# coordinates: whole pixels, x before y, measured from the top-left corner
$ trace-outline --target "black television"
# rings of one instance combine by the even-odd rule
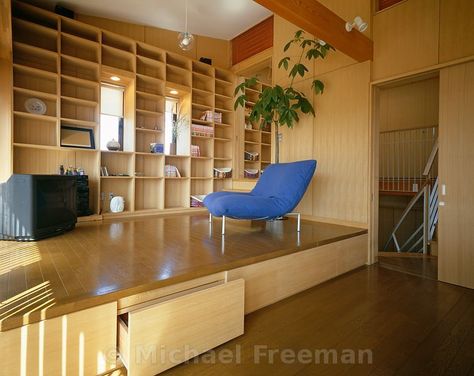
[[[45,175],[13,174],[6,183],[0,184],[0,240],[32,241],[60,234],[73,229],[77,221],[76,204],[76,180],[75,176]]]

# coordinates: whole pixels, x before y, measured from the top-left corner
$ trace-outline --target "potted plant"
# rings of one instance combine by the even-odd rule
[[[251,110],[249,116],[250,122],[260,125],[260,128],[267,124],[275,124],[275,163],[279,163],[279,147],[280,133],[278,127],[286,125],[289,128],[293,128],[294,124],[299,121],[299,112],[306,114],[310,113],[315,117],[315,111],[313,106],[304,93],[298,90],[293,87],[296,76],[304,77],[308,70],[302,61],[308,61],[315,60],[319,58],[324,59],[330,50],[335,50],[332,46],[319,39],[313,38],[305,38],[305,33],[302,29],[295,33],[294,38],[287,43],[284,48],[285,53],[293,44],[299,47],[300,53],[295,62],[288,55],[281,59],[278,65],[278,69],[283,69],[289,71],[288,75],[291,79],[289,85],[285,87],[278,85],[265,88],[259,95],[258,99]],[[234,94],[236,98],[234,106],[235,111],[239,107],[245,108],[247,99],[244,89],[253,87],[257,82],[256,78],[247,79],[236,87]],[[324,83],[316,79],[312,83],[312,88],[316,94],[322,94],[324,91]]]

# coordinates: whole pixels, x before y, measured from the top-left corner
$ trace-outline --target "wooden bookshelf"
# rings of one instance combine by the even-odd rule
[[[236,118],[239,125],[236,133],[241,141],[239,145],[239,149],[236,154],[237,163],[239,171],[239,178],[244,178],[245,174],[245,170],[258,170],[257,178],[271,162],[271,156],[272,132],[271,127],[267,129],[262,129],[259,124],[255,124],[250,121],[249,116],[250,112],[258,99],[260,94],[268,85],[258,82],[255,86],[245,89],[245,94],[247,98],[244,109],[239,108],[236,114]],[[258,153],[258,160],[245,160],[245,152]],[[239,82],[244,82],[242,77]]]
[[[90,187],[90,205],[95,219],[101,213],[104,217],[117,215],[108,211],[111,197],[119,195],[125,198],[125,211],[120,216],[166,212],[172,210],[186,210],[190,208],[190,196],[232,187],[231,179],[214,179],[214,168],[234,167],[234,130],[233,92],[236,80],[231,71],[211,66],[159,48],[19,2],[12,3],[13,52],[13,141],[11,146],[13,155],[13,169],[15,173],[57,174],[60,166],[83,168],[89,177]],[[100,90],[102,82],[107,82],[111,75],[123,76],[129,84],[125,92],[124,151],[115,152],[100,150]],[[171,88],[182,93],[182,105],[189,118],[189,133],[184,135],[189,145],[199,145],[200,156],[191,156],[191,147],[186,147],[175,156],[150,153],[150,143],[165,143],[165,102]],[[61,146],[61,127],[67,125],[91,129],[95,137],[95,149],[78,149]],[[42,115],[29,113],[24,106],[27,98],[38,98],[46,104],[48,110]],[[210,137],[193,135],[191,124],[198,124],[213,128]],[[182,177],[165,177],[165,164],[175,165],[179,170]],[[221,114],[219,119],[201,119],[205,111]],[[106,166],[109,176],[101,176],[101,166]]]

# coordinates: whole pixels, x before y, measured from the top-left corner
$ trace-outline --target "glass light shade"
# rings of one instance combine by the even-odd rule
[[[194,37],[191,33],[187,32],[182,32],[178,34],[178,39],[179,47],[183,50],[187,51],[191,49],[192,49],[194,41]]]

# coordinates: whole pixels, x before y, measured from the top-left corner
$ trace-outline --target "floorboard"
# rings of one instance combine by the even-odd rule
[[[473,370],[474,362],[473,350],[474,338],[474,291],[372,265],[354,271],[246,316],[245,331],[244,335],[217,348],[216,355],[226,349],[233,351],[239,346],[241,353],[241,362],[207,364],[209,353],[188,364],[178,366],[166,372],[165,376],[200,375],[352,375],[468,375]],[[270,349],[297,351],[307,349],[312,353],[316,350],[333,349],[339,354],[346,350],[372,350],[373,364],[343,364],[340,357],[335,357],[337,363],[325,362],[305,364],[297,361],[284,362],[278,355],[272,365],[268,357],[255,357],[255,345],[266,346]]]

